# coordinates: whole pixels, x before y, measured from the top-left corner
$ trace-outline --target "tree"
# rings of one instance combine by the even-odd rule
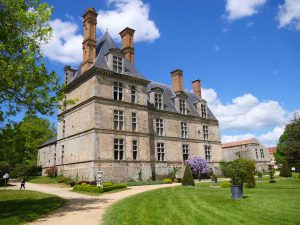
[[[0,78],[0,121],[8,120],[19,112],[24,111],[30,114],[38,112],[42,114],[49,115],[54,113],[54,109],[59,105],[59,101],[63,99],[63,89],[59,83],[59,79],[55,72],[48,72],[43,61],[43,56],[41,50],[41,45],[49,40],[52,30],[48,22],[53,10],[48,4],[42,3],[38,0],[1,0],[0,5]]]
[[[182,181],[182,185],[192,186],[196,186],[195,185],[191,169],[188,163],[185,168],[184,175]]]
[[[281,168],[279,176],[284,177],[292,177],[292,174],[289,168],[287,163],[284,163]]]
[[[294,114],[294,116],[292,120],[286,125],[284,133],[281,136],[277,145],[277,149],[276,152],[275,157],[278,162],[283,164],[286,162],[291,163],[295,163],[300,162],[300,115],[298,114]]]
[[[22,121],[13,125],[7,125],[5,129],[0,132],[0,161],[4,161],[8,162],[11,167],[15,167],[18,164],[36,165],[38,152],[38,147],[43,143],[51,138],[55,136],[55,129],[53,125],[46,119],[39,118],[36,116],[26,116]]]
[[[276,180],[274,178],[275,170],[273,166],[274,165],[269,164],[271,165],[268,165],[269,175],[269,179],[270,177],[269,183],[276,183]]]
[[[256,182],[254,177],[255,163],[251,160],[246,159],[246,160],[243,161],[245,162],[247,166],[246,167],[247,169],[246,182],[245,186],[248,188],[254,188],[256,186]]]
[[[208,175],[209,173],[209,169],[208,164],[205,160],[200,158],[201,157],[194,157],[193,159],[185,161],[187,162],[187,163],[190,167],[192,171],[192,173],[200,177],[202,176],[200,175]]]

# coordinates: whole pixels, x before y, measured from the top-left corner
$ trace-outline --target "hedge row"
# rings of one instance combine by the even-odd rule
[[[72,190],[79,191],[94,193],[100,193],[107,192],[112,190],[123,189],[127,187],[127,185],[125,184],[117,184],[107,185],[103,187],[97,187],[97,186],[84,183],[80,184],[82,185],[75,185]]]

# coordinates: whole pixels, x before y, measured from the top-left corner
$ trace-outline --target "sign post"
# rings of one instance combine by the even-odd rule
[[[5,184],[5,189],[6,191],[7,179],[9,178],[9,174],[7,173],[6,172],[3,176]]]

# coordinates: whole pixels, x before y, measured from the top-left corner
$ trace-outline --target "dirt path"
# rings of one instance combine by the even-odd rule
[[[49,215],[43,218],[37,220],[29,224],[32,225],[97,225],[101,224],[104,213],[106,209],[113,203],[124,198],[140,193],[150,190],[175,186],[179,184],[147,185],[149,186],[139,186],[131,187],[127,190],[122,191],[114,193],[106,193],[100,196],[90,196],[78,193],[72,192],[70,188],[57,187],[53,185],[46,185],[26,183],[26,189],[31,190],[38,191],[55,195],[59,196],[67,200],[66,205]]]

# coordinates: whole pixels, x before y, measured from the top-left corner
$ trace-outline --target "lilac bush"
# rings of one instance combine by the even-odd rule
[[[206,160],[199,158],[201,157],[193,157],[195,158],[186,161],[189,165],[191,167],[192,173],[198,175],[200,178],[200,175],[208,175],[210,171],[209,170],[208,164]]]

